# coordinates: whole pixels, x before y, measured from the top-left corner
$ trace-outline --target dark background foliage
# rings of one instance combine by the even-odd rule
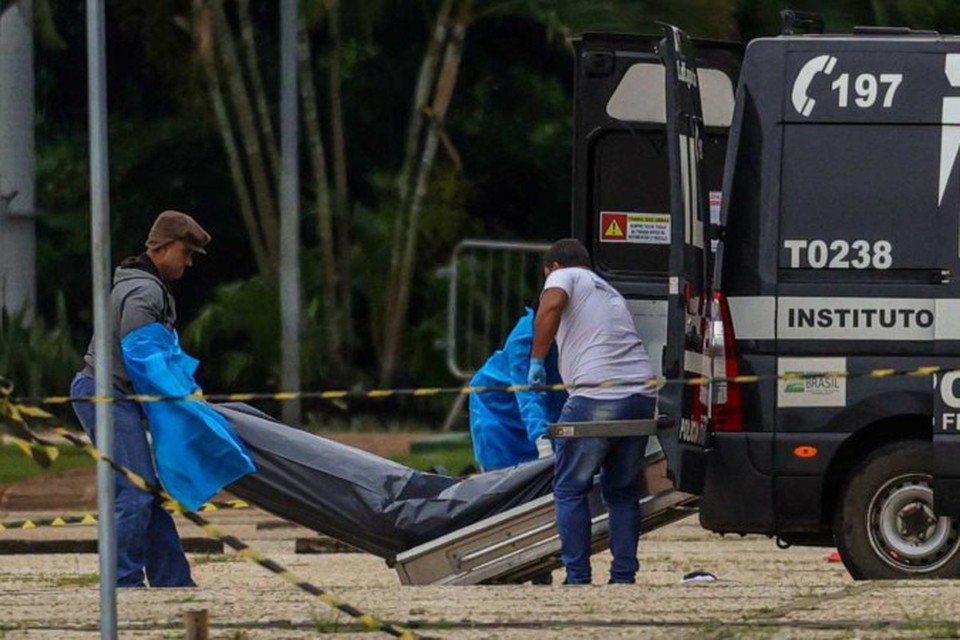
[[[893,24],[960,32],[960,4],[952,0],[808,0],[789,3],[771,0],[664,0],[608,2],[476,2],[458,82],[444,129],[463,166],[441,153],[430,184],[417,254],[409,327],[396,382],[408,384],[453,384],[436,344],[444,330],[445,284],[434,276],[458,240],[469,237],[547,241],[569,233],[571,181],[572,52],[567,40],[570,31],[603,27],[652,32],[654,20],[673,21],[694,36],[743,40],[779,32],[779,10],[788,7],[823,12],[829,31],[849,31],[853,24]],[[275,288],[258,276],[194,50],[189,0],[146,3],[133,0],[108,0],[107,17],[110,169],[113,261],[139,251],[153,217],[166,207],[192,212],[214,235],[210,252],[176,288],[186,345],[204,361],[201,377],[207,391],[277,390],[279,318]],[[392,220],[390,191],[400,163],[415,78],[439,1],[404,2],[383,0],[343,4],[342,85],[353,229],[349,254],[355,303],[356,356],[347,379],[335,379],[323,356],[323,319],[318,300],[318,251],[311,182],[305,152],[301,151],[304,290],[304,386],[314,388],[373,383],[378,356],[375,324],[384,311],[376,305],[385,283]],[[64,338],[82,352],[91,330],[85,35],[84,6],[81,0],[50,0],[54,23],[64,47],[37,47],[37,162],[39,314],[49,326],[61,319],[54,361],[62,360]],[[277,16],[274,2],[253,5],[261,69],[268,97],[273,101],[278,89]],[[307,3],[321,111],[325,115],[329,33],[316,3]],[[572,15],[574,24],[562,24],[561,15]]]

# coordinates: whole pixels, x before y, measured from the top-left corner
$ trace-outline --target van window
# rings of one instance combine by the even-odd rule
[[[668,156],[665,129],[665,72],[661,64],[637,63],[627,69],[606,105],[607,115],[624,123],[623,130],[607,130],[593,143],[590,192],[593,213],[592,250],[598,272],[610,274],[626,273],[659,276],[668,273],[670,249],[670,193]],[[717,69],[698,69],[698,77],[706,132],[703,139],[704,162],[702,166],[708,191],[719,191],[726,146],[727,129],[731,124],[734,102],[733,83],[727,74]]]
[[[661,64],[637,63],[628,68],[608,102],[606,108],[607,114],[612,118],[627,122],[666,124],[665,71]],[[705,127],[730,127],[734,104],[734,90],[732,81],[726,73],[717,69],[698,69],[698,79]]]
[[[607,114],[614,119],[632,122],[644,122],[664,124],[666,120],[665,113],[665,73],[661,64],[637,63],[628,68],[609,100],[606,107]]]

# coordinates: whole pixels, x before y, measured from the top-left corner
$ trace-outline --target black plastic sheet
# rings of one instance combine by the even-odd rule
[[[226,487],[231,493],[271,513],[384,558],[391,558],[403,551],[549,493],[552,489],[553,462],[550,458],[462,479],[417,471],[369,453],[286,425],[245,404],[213,405],[229,420],[249,449],[259,470]]]

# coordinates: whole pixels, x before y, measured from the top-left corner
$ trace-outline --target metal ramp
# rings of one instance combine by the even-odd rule
[[[545,571],[560,568],[560,541],[555,525],[554,503],[552,494],[483,520],[463,529],[446,535],[404,552],[396,557],[393,563],[403,585],[468,585],[524,582]],[[699,497],[677,491],[664,481],[655,486],[647,474],[648,487],[657,492],[642,499],[642,533],[649,532],[696,513]],[[607,549],[608,544],[608,518],[599,496],[599,490],[596,486],[591,496],[592,528],[592,553]],[[648,470],[662,461],[662,454],[648,460]]]

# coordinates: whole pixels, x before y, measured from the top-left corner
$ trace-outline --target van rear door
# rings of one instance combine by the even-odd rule
[[[679,382],[690,377],[703,376],[702,361],[696,349],[703,344],[702,336],[709,299],[711,230],[707,194],[702,173],[704,125],[694,43],[677,27],[667,26],[661,46],[666,71],[667,137],[670,164],[671,216],[673,223],[668,291],[667,340],[663,355],[664,377],[676,381],[665,385],[660,392],[658,411],[675,418],[671,432],[661,436],[678,489],[698,493],[702,490],[706,459],[702,452],[708,444],[705,427],[691,419],[693,401],[700,388]]]
[[[656,373],[673,379],[685,375],[684,346],[694,343],[700,326],[698,318],[708,276],[712,210],[719,214],[719,192],[742,46],[734,43],[698,42],[697,51],[683,31],[667,26],[663,37],[613,34],[585,34],[576,39],[574,185],[573,234],[589,249],[597,272],[622,292],[628,302]],[[692,391],[680,385],[669,385],[660,392],[659,412],[678,418]],[[680,477],[679,419],[672,430],[659,437],[673,475]],[[701,87],[705,97],[701,109]]]

